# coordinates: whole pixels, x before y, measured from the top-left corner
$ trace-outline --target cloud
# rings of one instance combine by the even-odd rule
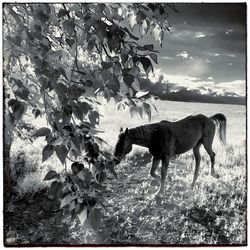
[[[186,59],[190,57],[188,53],[186,52],[188,51],[183,51],[175,56],[180,57],[181,57],[185,59]]]
[[[226,56],[234,58],[237,56],[233,54],[226,54]]]
[[[152,82],[157,82],[160,78],[163,83],[171,83],[177,85],[173,88],[177,90],[183,88],[183,87],[188,89],[186,90],[199,90],[201,94],[206,94],[208,95],[212,93],[212,92],[217,94],[218,95],[229,95],[227,94],[238,96],[245,96],[245,80],[240,80],[228,81],[217,83],[215,83],[212,76],[210,76],[205,80],[201,79],[203,78],[189,76],[187,75],[178,75],[166,74],[161,71],[163,70],[157,69],[154,74],[150,73],[149,77]]]
[[[158,57],[165,60],[171,60],[176,59],[174,57],[162,56]]]
[[[195,35],[196,38],[202,38],[207,36],[202,32],[196,32]]]

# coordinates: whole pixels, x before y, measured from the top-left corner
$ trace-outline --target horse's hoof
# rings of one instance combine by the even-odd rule
[[[214,176],[213,177],[218,179],[220,177],[219,174],[215,173],[214,173],[210,175]]]
[[[161,179],[159,175],[155,174],[156,175],[151,176],[153,175],[149,175],[150,180],[152,178],[155,180],[160,180]]]

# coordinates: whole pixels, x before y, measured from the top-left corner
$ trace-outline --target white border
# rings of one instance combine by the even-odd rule
[[[102,0],[94,1],[96,0],[74,1],[64,1],[66,0],[51,1],[25,0],[21,0],[17,1],[13,0],[6,1],[0,0],[1,6],[0,8],[1,16],[0,20],[1,32],[2,35],[2,2],[11,3],[25,3],[30,2],[37,3],[35,2],[51,3],[56,2],[54,3],[58,3],[87,2],[133,2],[152,2],[152,0],[148,0],[120,1],[109,0],[109,1]],[[0,203],[2,210],[0,214],[0,247],[3,247],[3,207],[3,196],[2,198],[3,190],[3,158],[2,160],[3,152],[3,140],[1,140],[0,147],[0,157],[1,161],[0,166],[0,171],[1,179],[0,190],[1,196]],[[209,0],[204,2],[196,0],[188,1],[182,0],[184,1],[166,1],[158,0],[154,2],[160,2],[183,3],[248,3],[245,1],[240,1],[236,0],[232,1],[220,1],[222,0],[213,1]],[[3,91],[3,87],[1,84],[0,93],[0,113],[1,131],[1,135],[3,139],[3,108],[2,104],[3,96],[2,89]],[[250,199],[248,190],[248,200],[247,204],[248,208],[248,214],[247,218],[248,222],[248,241],[250,240],[249,235],[249,230],[250,232],[249,225],[250,225],[249,220],[249,201]],[[2,39],[0,39],[1,51],[0,49],[1,65],[0,67],[2,75],[2,48],[3,44],[2,43]],[[223,247],[198,247],[198,246],[194,248],[203,249],[220,249]],[[230,249],[245,249],[248,247],[230,247]],[[126,247],[108,247],[110,249],[123,249]],[[143,247],[143,249],[155,249],[159,247]],[[24,249],[27,247],[14,247],[13,249]],[[180,250],[184,247],[171,247],[174,249]],[[249,134],[247,128],[247,140],[249,143]],[[94,247],[84,247],[84,249],[94,249]],[[248,74],[249,70],[248,62],[247,65],[247,76]],[[248,108],[250,102],[248,97],[247,103]],[[249,32],[249,25],[247,25],[247,34]],[[248,183],[249,181],[249,175],[250,169],[248,169]],[[249,154],[247,155],[248,163],[250,159]],[[249,20],[249,16],[247,13],[247,24]],[[249,57],[249,48],[247,51],[247,57]],[[135,249],[139,247],[129,247],[131,249]],[[71,249],[80,249],[75,247],[71,247]],[[41,247],[31,247],[34,248],[43,248]],[[47,247],[48,250],[52,247]],[[248,116],[249,111],[247,113],[247,118]],[[162,246],[161,248],[167,248]],[[100,247],[105,249],[106,247]],[[246,92],[247,96],[249,94]],[[247,44],[248,46],[248,41]],[[247,80],[246,83],[247,85]],[[190,248],[192,247],[187,247]]]

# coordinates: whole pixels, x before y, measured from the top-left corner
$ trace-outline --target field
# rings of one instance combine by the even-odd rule
[[[174,121],[189,115],[201,113],[210,116],[216,113],[223,113],[227,118],[227,139],[228,145],[224,148],[219,142],[217,136],[214,141],[214,151],[216,155],[216,162],[215,169],[220,175],[220,179],[215,179],[209,175],[209,158],[205,151],[201,149],[202,159],[200,172],[195,188],[191,190],[190,185],[192,180],[194,163],[192,152],[188,152],[171,160],[168,172],[164,197],[155,199],[153,195],[159,187],[159,183],[149,177],[150,163],[151,158],[146,149],[136,146],[123,162],[116,167],[118,181],[109,175],[105,182],[106,188],[103,192],[103,200],[104,206],[98,208],[103,214],[98,228],[94,229],[85,225],[81,226],[76,222],[72,222],[67,231],[62,221],[58,218],[51,220],[42,218],[39,224],[39,228],[47,230],[47,243],[41,239],[41,232],[37,232],[31,236],[24,233],[19,226],[7,228],[9,242],[14,244],[45,243],[55,244],[59,243],[76,245],[80,244],[157,245],[238,245],[246,244],[246,137],[246,106],[160,101],[155,101],[158,112],[153,111],[151,122],[156,122],[164,119]],[[20,198],[28,194],[32,197],[33,193],[43,189],[47,185],[42,180],[48,169],[62,170],[59,162],[54,157],[49,161],[41,164],[41,149],[46,143],[40,138],[31,145],[17,140],[12,149],[13,169],[17,164],[21,152],[25,155],[25,176],[18,178],[17,188]],[[100,125],[100,129],[106,131],[100,135],[106,140],[108,145],[104,145],[109,151],[113,151],[121,127],[133,127],[149,123],[148,118],[137,116],[131,117],[128,111],[117,112],[114,102],[101,105],[100,110],[103,116]],[[24,211],[19,214],[23,219],[22,223],[32,232],[37,227],[35,218],[28,226],[24,219],[31,215]],[[40,127],[44,125],[42,120],[37,120],[35,126]],[[18,223],[18,218],[13,218],[13,223]],[[54,231],[53,227],[57,227],[57,235]]]

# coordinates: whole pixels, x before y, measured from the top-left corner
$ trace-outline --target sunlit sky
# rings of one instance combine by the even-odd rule
[[[179,14],[169,10],[169,23],[171,27],[172,34],[165,34],[163,48],[157,47],[160,52],[158,56],[159,65],[155,65],[155,75],[150,76],[152,80],[157,80],[162,73],[164,77],[164,81],[168,81],[175,84],[180,87],[183,86],[192,89],[199,89],[203,94],[208,94],[211,90],[223,95],[232,92],[238,95],[245,95],[246,63],[246,15],[245,4],[236,3],[236,4],[229,3],[219,4],[214,3],[206,4],[176,4]],[[151,39],[146,40],[143,42],[151,42]]]

